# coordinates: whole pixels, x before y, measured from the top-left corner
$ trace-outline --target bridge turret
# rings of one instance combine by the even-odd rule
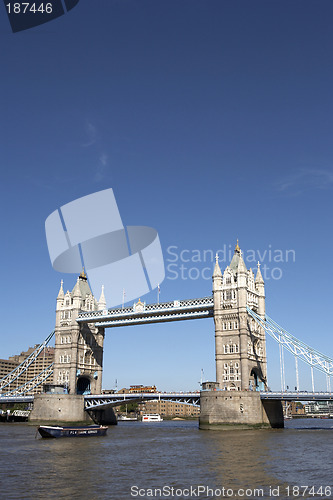
[[[218,383],[222,379],[223,373],[223,368],[222,357],[221,357],[223,341],[222,332],[221,310],[222,308],[222,288],[223,280],[221,270],[219,264],[218,258],[218,254],[216,254],[216,259],[215,266],[212,279],[213,281],[213,289],[214,311],[215,335],[215,350],[216,372],[216,380]]]
[[[73,304],[73,308],[76,309],[81,310],[82,296],[80,289],[79,283],[80,277],[79,278],[78,276],[77,281],[72,293]]]
[[[59,292],[57,298],[57,302],[62,302],[64,298],[63,281],[62,279],[61,282]]]
[[[258,313],[264,320],[265,314],[265,287],[264,282],[260,268],[260,264],[258,260],[257,271],[257,273],[255,281],[255,287],[258,292]]]
[[[238,305],[240,346],[241,390],[247,390],[249,385],[248,364],[248,339],[247,316],[247,291],[248,283],[247,285],[248,272],[242,255],[242,251],[239,249],[239,258],[237,270]]]
[[[106,309],[106,301],[104,293],[104,285],[102,285],[100,299],[99,297],[98,306],[98,310],[102,310]]]

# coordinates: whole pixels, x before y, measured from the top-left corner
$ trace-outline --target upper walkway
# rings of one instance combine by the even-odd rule
[[[131,307],[107,309],[102,311],[80,312],[77,319],[77,323],[93,323],[98,327],[113,327],[129,325],[134,325],[146,323],[152,323],[212,317],[214,308],[213,297],[204,297],[204,298],[181,300],[176,300],[168,302],[151,304],[146,304],[140,300]]]

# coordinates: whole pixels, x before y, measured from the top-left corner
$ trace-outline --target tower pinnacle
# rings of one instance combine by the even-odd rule
[[[60,290],[59,291],[57,299],[58,298],[63,298],[64,296],[63,284],[63,280],[61,280]]]
[[[255,283],[260,284],[264,284],[264,282],[260,268],[260,263],[258,260],[257,267],[257,272],[255,280]]]
[[[213,274],[213,278],[216,277],[222,277],[221,268],[220,270],[219,262],[218,253],[216,253],[215,260],[215,265]]]
[[[235,248],[235,252],[240,253],[241,249],[240,251],[239,242],[239,241],[237,238],[237,242]]]
[[[104,293],[104,285],[102,285],[101,292],[101,294],[98,302],[99,310],[102,310],[106,308],[106,301]]]

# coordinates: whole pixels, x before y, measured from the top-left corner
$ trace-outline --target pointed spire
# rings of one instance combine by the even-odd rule
[[[241,251],[240,247],[239,246],[239,241],[237,238],[237,242],[235,248],[235,253],[240,253]]]
[[[247,269],[244,261],[243,259],[242,252],[239,248],[239,256],[238,269],[238,273],[247,273]]]
[[[83,266],[81,273],[79,277],[81,279],[87,280],[87,277],[85,273],[84,267]]]
[[[99,299],[98,304],[99,310],[102,310],[106,309],[106,301],[104,293],[104,285],[102,285],[100,298]]]
[[[264,280],[263,279],[260,268],[260,263],[258,260],[257,269],[257,273],[255,281],[256,284],[264,284]]]
[[[63,280],[61,280],[60,290],[59,291],[57,299],[58,298],[64,298],[63,282]]]
[[[230,263],[230,267],[234,274],[238,273],[239,261],[242,253],[240,248],[238,238],[237,240],[237,245],[236,243],[234,254]]]
[[[215,261],[215,266],[213,274],[213,278],[214,277],[222,276],[221,270],[219,264],[218,252],[217,254],[216,252]]]
[[[77,280],[76,284],[73,290],[73,298],[76,297],[82,297],[82,296],[79,283],[80,277],[78,277]]]

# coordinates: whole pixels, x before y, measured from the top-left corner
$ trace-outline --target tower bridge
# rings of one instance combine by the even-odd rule
[[[102,395],[103,344],[106,330],[115,327],[195,319],[213,318],[215,327],[215,352],[216,380],[209,389],[200,393],[177,395],[183,402],[200,401],[201,410],[200,427],[206,428],[233,423],[283,426],[281,399],[286,399],[284,369],[281,363],[281,393],[267,393],[266,333],[270,335],[279,343],[281,361],[284,347],[295,356],[298,391],[298,359],[311,365],[313,381],[313,368],[319,369],[326,374],[328,381],[328,392],[322,397],[330,397],[330,377],[333,373],[333,360],[301,342],[278,325],[265,314],[265,286],[258,262],[256,277],[251,269],[247,269],[237,242],[232,260],[222,273],[217,256],[213,274],[213,293],[211,297],[147,304],[139,299],[132,307],[107,308],[103,287],[98,301],[93,295],[83,270],[72,291],[64,292],[62,280],[57,298],[55,334],[55,356],[54,363],[27,385],[7,391],[11,384],[29,364],[31,360],[0,381],[1,398],[23,394],[35,384],[41,383],[52,376],[54,384],[63,385],[68,389],[68,394],[57,397],[57,403],[73,408],[78,397],[86,409],[105,408],[117,404],[120,395]],[[49,394],[35,397],[35,407],[38,397],[51,404]],[[321,398],[315,393],[313,384],[312,396],[306,392],[308,398]],[[162,396],[149,394],[150,400]],[[141,395],[141,400],[147,399],[148,395]],[[175,396],[163,394],[166,399]],[[122,402],[126,396],[121,395]]]

